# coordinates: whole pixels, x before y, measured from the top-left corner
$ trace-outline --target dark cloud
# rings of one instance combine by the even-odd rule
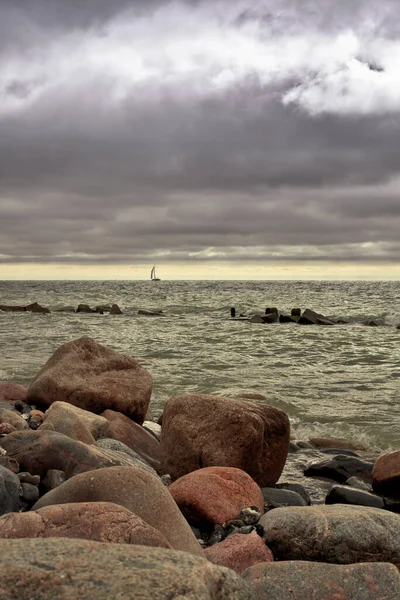
[[[252,3],[238,2],[141,2],[89,0],[39,0],[32,2],[2,0],[0,27],[0,250],[4,262],[128,262],[134,259],[151,260],[155,251],[166,251],[166,260],[264,260],[313,260],[400,261],[399,228],[400,137],[396,104],[400,94],[400,81],[391,57],[400,47],[395,37],[400,9],[394,1],[386,0],[378,8],[366,0],[318,3],[312,0]]]

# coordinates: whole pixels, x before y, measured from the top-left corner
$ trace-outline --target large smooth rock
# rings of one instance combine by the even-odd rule
[[[343,486],[341,485],[334,485],[329,491],[325,499],[325,504],[344,504],[373,507],[383,509],[385,508],[385,501],[380,497],[365,491],[351,487],[347,485]]]
[[[19,538],[58,537],[77,538],[110,543],[121,543],[170,548],[170,545],[161,533],[146,523],[139,517],[127,509],[119,505],[106,502],[83,502],[44,507],[36,511],[20,513],[10,513],[0,518],[0,538],[14,539]]]
[[[20,493],[21,489],[20,480],[17,475],[7,468],[3,466],[0,466],[0,515],[6,514],[6,513],[18,511],[21,507],[20,498]]]
[[[273,562],[274,558],[272,553],[266,545],[262,538],[254,531],[247,535],[239,534],[235,534],[230,536],[221,542],[207,548],[204,551],[205,557],[214,564],[229,568],[240,574],[253,565],[260,563]]]
[[[304,476],[329,478],[339,483],[343,483],[351,477],[356,476],[366,482],[371,482],[372,476],[373,463],[367,462],[356,457],[339,454],[333,458],[309,465],[304,471]]]
[[[103,417],[77,407],[68,403],[59,401],[52,404],[46,412],[43,423],[40,425],[39,430],[51,430],[66,435],[71,438],[87,444],[92,444],[100,437],[107,436],[109,425],[108,421]]]
[[[161,439],[162,467],[164,473],[169,473],[173,480],[202,467],[217,466],[236,467],[246,472],[261,486],[274,485],[278,480],[284,467],[288,451],[290,438],[290,424],[287,415],[282,411],[271,406],[253,403],[248,401],[211,395],[181,395],[169,399],[163,412]]]
[[[140,517],[147,523],[162,533],[170,543],[172,548],[200,555],[202,551],[194,535],[168,490],[162,483],[159,478],[139,468],[131,467],[110,467],[75,476],[45,495],[34,505],[33,510],[55,504],[62,504],[74,502],[110,502],[123,506]]]
[[[88,445],[54,431],[38,430],[36,431],[28,431],[14,432],[8,435],[4,439],[0,439],[0,446],[6,450],[9,457],[17,460],[22,470],[30,473],[44,477],[48,470],[59,470],[64,472],[68,478],[83,472],[103,467],[136,464],[124,454],[103,449],[93,445]]]
[[[354,506],[339,504],[328,506],[323,505],[317,506],[278,508],[268,512],[259,520],[264,529],[264,536],[267,544],[277,560],[305,560],[344,564],[360,562],[400,562],[400,519],[398,515],[376,508]]]
[[[373,488],[376,492],[388,495],[396,498],[400,498],[400,450],[388,452],[380,456],[375,463],[372,472],[372,484]]]
[[[28,389],[28,403],[48,406],[57,401],[63,401],[97,414],[109,409],[125,414],[140,423],[144,421],[152,390],[152,377],[133,357],[127,357],[96,342],[90,338],[84,337],[63,345],[56,351],[39,372]]]
[[[167,549],[121,544],[110,544],[72,539],[48,539],[26,540],[0,540],[0,551],[2,558],[0,565],[0,600],[57,600],[107,600],[113,599],[162,600],[170,599],[195,600],[253,600],[254,588],[231,570],[216,566],[202,557]]]
[[[101,414],[108,421],[108,433],[107,437],[120,441],[142,457],[142,458],[159,473],[161,470],[161,465],[160,444],[153,435],[124,415],[115,411],[107,410]]]
[[[318,325],[333,325],[334,323],[325,316],[307,308],[304,311],[298,320],[298,324],[305,325],[315,324]]]
[[[272,505],[273,507],[286,506],[307,506],[308,502],[299,494],[297,492],[285,489],[263,487],[261,490],[264,499],[264,503],[268,505]]]
[[[255,586],[254,600],[398,600],[400,596],[400,575],[395,566],[384,563],[364,563],[345,566],[303,561],[287,561],[262,564],[258,564],[249,568],[242,575],[245,580]]]
[[[169,486],[169,491],[182,512],[191,525],[221,525],[227,521],[236,519],[242,509],[252,506],[256,506],[264,514],[264,499],[259,487],[248,474],[239,469],[227,467],[210,467],[198,470],[181,477]]]

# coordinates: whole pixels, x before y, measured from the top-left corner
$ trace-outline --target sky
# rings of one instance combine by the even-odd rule
[[[153,263],[163,279],[400,279],[400,3],[393,0],[175,0],[0,0],[0,279],[148,279]]]

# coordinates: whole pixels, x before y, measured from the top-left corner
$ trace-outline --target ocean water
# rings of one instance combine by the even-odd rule
[[[314,436],[337,437],[364,444],[373,451],[400,447],[400,330],[395,328],[400,322],[400,282],[296,282],[280,281],[250,282],[246,281],[200,282],[136,281],[74,282],[7,282],[0,282],[0,304],[26,305],[35,301],[53,311],[50,315],[0,312],[0,382],[14,382],[27,385],[54,351],[62,344],[82,336],[89,336],[111,348],[136,357],[151,374],[154,382],[151,406],[153,417],[157,418],[169,396],[184,393],[213,393],[240,397],[243,393],[263,395],[258,401],[274,405],[286,411],[291,421],[293,439],[304,440]],[[236,307],[237,312],[263,312],[267,306],[277,306],[281,312],[290,312],[292,307],[310,308],[334,319],[348,319],[348,324],[329,327],[288,324],[261,325],[230,320],[230,306]],[[123,309],[124,315],[54,312],[67,305],[76,307],[80,302],[94,306],[116,302]],[[163,309],[164,317],[138,316],[137,311],[141,309]],[[380,327],[366,327],[363,322],[373,319]]]

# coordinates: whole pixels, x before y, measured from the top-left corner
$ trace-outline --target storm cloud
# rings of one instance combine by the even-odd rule
[[[395,0],[310,1],[232,0],[167,1],[89,0],[0,0],[0,263],[130,263],[134,261],[234,260],[239,261],[319,261],[400,262],[399,230],[400,226],[400,7]]]

